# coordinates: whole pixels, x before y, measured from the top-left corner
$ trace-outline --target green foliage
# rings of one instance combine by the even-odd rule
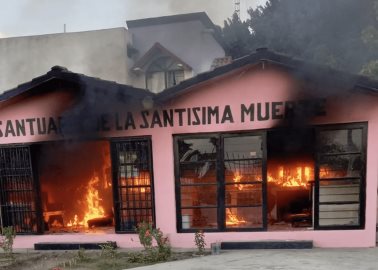
[[[16,235],[14,228],[11,226],[7,227],[2,228],[2,236],[0,240],[0,246],[3,250],[7,257],[13,258],[13,246]]]
[[[364,65],[361,71],[361,74],[371,77],[375,79],[378,79],[378,60],[374,60]]]
[[[139,236],[140,242],[144,248],[144,252],[135,253],[130,256],[129,262],[147,263],[151,263],[163,261],[167,261],[171,255],[171,247],[169,242],[168,237],[164,236],[163,232],[158,228],[157,229],[153,228],[151,224],[144,222],[138,224],[136,230]],[[152,244],[155,242],[156,246]]]
[[[243,23],[235,16],[228,20],[222,30],[223,37],[227,52],[234,58],[253,52],[256,48],[265,47],[275,51],[311,61],[316,62],[355,73],[359,72],[365,64],[378,58],[378,20],[378,0],[315,0],[268,0],[265,5],[248,11],[250,17]]]
[[[378,0],[375,0],[374,4],[375,18],[374,22],[370,25],[365,28],[362,32],[362,37],[361,37],[363,41],[369,49],[377,52],[378,50]],[[361,74],[369,76],[373,78],[378,79],[378,53],[374,56],[374,60],[370,59],[370,61],[365,64],[362,68],[361,70]]]
[[[101,249],[101,257],[111,259],[115,259],[117,255],[117,253],[116,249],[112,243],[110,242],[107,243],[102,245],[99,245]]]
[[[197,248],[199,254],[203,254],[205,250],[205,247],[206,245],[204,232],[200,230],[195,233],[195,237],[194,241]]]
[[[146,250],[152,247],[153,234],[152,233],[153,229],[151,224],[146,222],[142,222],[140,223],[139,223],[136,229],[137,232],[139,237],[140,242]]]
[[[86,262],[90,260],[89,256],[86,254],[86,250],[84,248],[80,248],[77,253],[76,257],[79,262]]]
[[[247,55],[251,50],[251,46],[252,37],[250,32],[248,28],[248,23],[242,22],[239,18],[235,13],[233,17],[224,22],[223,35],[224,45],[227,55],[231,55],[234,58],[238,58]]]

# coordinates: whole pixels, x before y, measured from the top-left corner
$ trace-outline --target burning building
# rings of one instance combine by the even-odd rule
[[[102,241],[116,241],[121,248],[137,246],[134,228],[141,221],[149,222],[168,234],[173,247],[193,247],[193,232],[204,229],[208,242],[258,241],[267,240],[308,240],[320,247],[366,247],[375,246],[378,150],[374,140],[378,132],[377,101],[378,83],[365,78],[314,65],[265,50],[260,50],[230,64],[199,75],[157,94],[148,91],[71,72],[61,67],[54,67],[46,74],[0,95],[0,192],[1,226],[13,226],[22,237],[16,237],[15,247],[30,247],[37,242]]]

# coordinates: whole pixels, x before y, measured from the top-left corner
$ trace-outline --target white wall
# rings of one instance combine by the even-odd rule
[[[133,46],[138,49],[139,52],[135,59],[136,60],[141,57],[157,42],[159,43],[186,63],[193,68],[192,76],[210,70],[213,59],[225,56],[225,51],[208,30],[200,21],[186,21],[188,22],[183,22],[167,24],[154,25],[139,27],[135,27],[127,29],[133,34]],[[137,84],[145,83],[144,79],[134,82]],[[144,85],[137,85],[140,87],[144,87]]]
[[[99,77],[102,79],[110,80],[125,84],[130,81],[128,71],[132,64],[132,60],[127,57],[127,43],[131,41],[130,35],[125,28],[115,28],[112,29],[82,32],[53,34],[36,36],[9,38],[0,39],[0,93],[6,90],[16,87],[18,84],[26,82],[49,71],[52,66],[57,65],[63,66],[74,72],[81,73],[90,76]]]

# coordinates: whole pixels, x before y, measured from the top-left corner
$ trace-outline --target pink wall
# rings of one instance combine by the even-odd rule
[[[156,224],[168,235],[174,247],[194,247],[194,236],[190,233],[176,233],[176,217],[174,185],[174,173],[173,134],[268,129],[280,124],[280,120],[241,122],[240,105],[260,102],[289,101],[306,98],[305,92],[299,89],[301,84],[283,72],[268,70],[245,69],[223,79],[215,80],[173,100],[166,105],[165,109],[201,107],[206,106],[218,106],[222,108],[227,105],[231,106],[235,123],[190,126],[186,124],[179,126],[176,118],[174,127],[159,127],[143,129],[139,128],[139,124],[143,123],[141,117],[135,116],[136,129],[106,132],[101,135],[105,137],[119,137],[152,135],[155,192]],[[313,120],[313,124],[322,124],[364,122],[368,122],[367,174],[366,201],[366,225],[364,230],[273,232],[244,232],[206,233],[206,239],[207,243],[218,241],[288,240],[313,240],[315,245],[319,247],[370,247],[375,246],[375,228],[376,224],[378,164],[378,145],[375,140],[378,136],[378,96],[355,92],[351,94],[343,94],[342,98],[331,95],[327,97],[327,115],[318,117]],[[61,111],[56,109],[56,104],[62,104],[61,94],[56,93],[41,98],[24,101],[5,108],[0,108],[0,121],[4,122],[8,119],[24,118],[33,115],[55,115]],[[138,246],[138,237],[134,235],[123,234],[93,235],[76,235],[69,235],[17,236],[15,244],[16,248],[26,247],[30,248],[34,242],[63,241],[89,241],[114,240],[122,247],[133,247]],[[55,138],[42,136],[26,136],[15,138],[0,138],[0,143],[31,142],[42,141]]]

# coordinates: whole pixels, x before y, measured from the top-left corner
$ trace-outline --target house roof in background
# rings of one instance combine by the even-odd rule
[[[266,49],[259,49],[254,53],[244,57],[235,60],[231,63],[197,75],[157,94],[152,93],[147,90],[100,79],[72,72],[63,67],[57,66],[52,67],[51,70],[44,75],[37,77],[30,81],[20,85],[13,89],[7,91],[0,95],[0,102],[7,100],[32,90],[38,91],[39,87],[54,80],[60,80],[66,82],[73,83],[79,86],[78,88],[84,91],[90,89],[101,90],[104,94],[109,93],[142,99],[146,97],[153,98],[158,102],[162,102],[167,101],[198,87],[199,85],[230,74],[235,71],[252,66],[270,64],[281,67],[293,74],[296,78],[314,82],[320,86],[326,85],[337,86],[342,86],[347,90],[361,90],[376,94],[378,94],[378,81],[364,76],[352,74],[330,68],[326,66],[311,63],[284,55],[273,52]]]
[[[38,88],[38,87],[55,80],[58,80],[77,85],[80,90],[90,89],[94,89],[108,91],[118,94],[130,96],[137,98],[141,98],[154,95],[148,91],[144,89],[137,88],[127,85],[119,84],[113,81],[109,81],[69,71],[67,68],[59,66],[53,66],[51,70],[44,75],[35,78],[28,82],[19,85],[15,88],[6,91],[0,95],[0,102],[5,101]]]
[[[215,28],[214,24],[213,23],[205,12],[197,12],[195,13],[191,13],[174,15],[148,18],[132,20],[127,20],[126,23],[128,28],[144,27],[148,26],[177,23],[192,21],[201,21],[206,27],[211,28]]]
[[[186,63],[181,59],[177,56],[171,52],[159,43],[157,42],[138,60],[136,62],[132,68],[133,70],[138,68],[143,69],[145,65],[146,65],[151,61],[152,61],[155,56],[159,54],[170,57],[171,58],[183,66],[185,69],[192,70],[192,67]]]
[[[268,63],[283,67],[297,77],[306,80],[315,82],[320,85],[334,85],[341,84],[354,89],[364,90],[378,94],[378,81],[364,76],[349,73],[337,70],[324,65],[316,64],[277,53],[264,48],[256,49],[256,52],[241,58],[232,61],[232,63],[216,68],[214,70],[198,74],[199,75],[183,81],[179,84],[170,88],[166,89],[157,95],[156,100],[162,102],[169,100],[190,90],[201,84],[205,83],[214,79],[219,78],[239,69],[259,64],[264,64]]]

